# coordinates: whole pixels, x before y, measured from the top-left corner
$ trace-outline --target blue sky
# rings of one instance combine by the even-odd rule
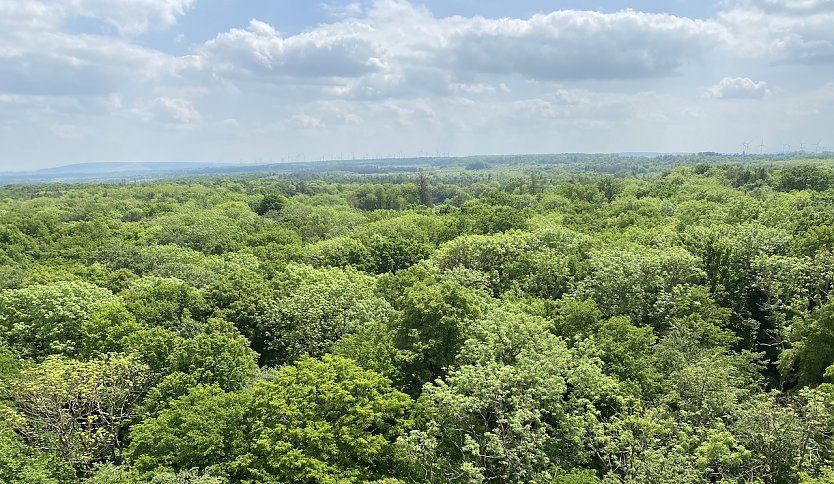
[[[160,49],[172,53],[186,53],[188,44],[203,42],[232,27],[246,25],[251,19],[256,18],[273,25],[285,34],[295,34],[315,28],[319,24],[333,20],[326,6],[345,6],[358,3],[350,1],[319,3],[313,1],[289,0],[208,0],[194,3],[186,15],[175,24],[162,31],[151,31],[140,36],[137,41],[146,46]],[[549,13],[559,9],[592,10],[607,12],[631,9],[647,12],[664,13],[695,18],[707,18],[715,12],[715,4],[708,1],[701,2],[676,0],[668,1],[620,1],[594,2],[579,0],[557,2],[549,1],[465,0],[435,0],[413,3],[425,6],[438,17],[459,16],[497,18],[507,17],[526,18],[538,13]],[[76,18],[71,21],[73,30],[80,33],[112,33],[115,28],[103,22],[88,18]]]
[[[465,154],[552,152],[681,151],[737,151],[744,141],[771,151],[833,145],[831,122],[834,103],[834,0],[594,1],[378,0],[329,2],[273,0],[1,0],[0,17],[0,170],[22,170],[86,161],[183,161],[262,162],[438,153]]]

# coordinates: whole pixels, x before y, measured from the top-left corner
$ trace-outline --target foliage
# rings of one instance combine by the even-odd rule
[[[13,405],[8,416],[13,425],[26,440],[37,448],[54,452],[84,475],[88,473],[94,464],[115,456],[123,444],[121,430],[137,417],[134,409],[148,385],[150,375],[147,367],[131,358],[113,354],[98,360],[82,362],[58,356],[49,357],[37,365],[23,369],[17,377],[10,382],[8,392]]]
[[[0,186],[0,482],[123,484],[490,482],[575,483],[830,483],[834,472],[834,170],[814,154],[771,159],[705,153],[651,158],[572,154],[281,165],[275,174],[109,183]]]
[[[800,319],[794,324],[791,336],[794,341],[792,347],[781,354],[781,363],[783,371],[790,374],[795,370],[799,385],[817,385],[823,382],[824,378],[834,381],[834,300],[812,312],[805,317]]]
[[[200,291],[193,288],[183,281],[172,278],[163,278],[150,277],[137,280],[126,290],[120,294],[129,312],[134,315],[139,323],[148,326],[158,326],[187,334],[194,331],[193,326],[194,318],[199,318],[208,312],[208,308]]]
[[[84,321],[90,316],[97,305],[111,300],[113,296],[110,291],[82,282],[58,282],[50,284],[37,285],[0,292],[0,338],[4,339],[12,350],[23,357],[34,358],[60,354],[73,355],[77,352]]]
[[[255,207],[255,212],[259,215],[264,215],[270,212],[279,212],[283,209],[287,202],[286,198],[280,194],[274,193],[266,193],[263,197],[257,204]]]
[[[274,282],[276,289],[275,298],[269,302],[260,317],[259,325],[268,336],[265,346],[266,361],[275,362],[293,361],[303,355],[320,356],[331,349],[339,339],[355,331],[362,326],[386,317],[390,309],[388,305],[374,294],[375,279],[351,269],[324,268],[318,269],[301,265],[290,265]]]
[[[5,424],[0,424],[0,481],[10,484],[57,484],[61,482],[66,482],[74,478],[74,473],[64,465],[57,456],[30,448]]]
[[[605,376],[593,361],[573,355],[559,338],[549,333],[546,321],[511,308],[501,308],[493,311],[476,325],[471,336],[462,347],[456,365],[444,379],[425,386],[415,409],[416,428],[400,441],[400,446],[406,463],[415,479],[424,475],[426,481],[477,482],[499,479],[514,482],[530,481],[553,465],[572,466],[586,464],[581,451],[588,418],[592,421],[600,415],[596,405],[609,405],[617,401],[616,384]]]
[[[416,284],[406,291],[402,303],[403,309],[392,323],[393,335],[393,345],[396,350],[396,358],[403,384],[412,394],[416,394],[424,384],[444,375],[447,368],[452,365],[461,347],[466,340],[469,327],[483,312],[482,304],[479,295],[453,281],[444,281],[433,285]]]
[[[198,387],[172,403],[170,408],[134,427],[128,452],[141,472],[150,473],[195,468],[207,469],[236,481],[250,479],[266,482],[362,482],[384,477],[391,472],[393,440],[400,434],[411,399],[390,387],[389,382],[375,373],[363,370],[347,359],[328,356],[321,360],[305,359],[277,371],[270,380],[258,383],[243,392],[227,393],[217,387]]]

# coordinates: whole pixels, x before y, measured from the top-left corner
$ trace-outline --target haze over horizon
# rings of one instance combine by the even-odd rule
[[[350,2],[159,0],[98,1],[2,0],[0,12],[0,171],[29,170],[80,162],[145,161],[269,162],[444,154],[455,155],[497,153],[741,151],[744,141],[754,153],[831,146],[831,116],[834,112],[834,12],[833,0],[723,0],[718,2],[598,1],[590,11],[586,2],[521,1],[425,1],[385,0]]]

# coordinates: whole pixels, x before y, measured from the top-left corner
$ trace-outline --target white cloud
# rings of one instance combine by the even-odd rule
[[[718,14],[714,22],[724,26],[732,36],[731,45],[732,50],[743,55],[764,59],[772,63],[793,64],[819,64],[834,63],[834,31],[831,27],[834,23],[834,0],[744,0],[734,3]]]
[[[770,13],[785,13],[797,15],[802,15],[834,12],[834,0],[744,0],[739,4],[757,8]]]
[[[151,29],[167,28],[174,24],[179,16],[184,15],[196,0],[19,0],[3,0],[0,4],[0,19],[4,19],[7,24],[20,26],[21,22],[31,27],[58,26],[65,18],[82,17],[94,18],[113,26],[122,34],[132,35],[139,34]]]
[[[0,103],[19,104],[25,102],[23,97],[18,95],[10,94],[0,94]]]
[[[201,120],[201,116],[190,100],[179,98],[159,97],[154,100],[152,104],[158,111],[163,114],[163,119],[166,115],[170,120],[180,123],[187,124],[197,123]]]
[[[281,33],[298,26],[254,20],[245,25],[230,25],[197,45],[169,44],[186,55],[171,55],[149,46],[160,38],[136,34],[173,26],[192,6],[195,0],[0,0],[0,137],[5,157],[29,156],[22,132],[51,136],[52,143],[38,145],[38,153],[63,156],[62,147],[88,146],[109,160],[108,149],[132,150],[130,156],[170,158],[168,152],[211,155],[212,159],[273,156],[276,150],[319,157],[315,150],[436,152],[580,151],[723,148],[698,144],[716,138],[734,150],[740,138],[768,138],[752,126],[767,125],[786,133],[821,130],[834,110],[830,87],[819,89],[834,73],[834,0],[725,0],[713,18],[702,20],[627,10],[611,13],[563,10],[523,18],[439,17],[420,5],[403,0],[337,0],[321,5],[322,23],[300,32]],[[108,24],[95,35],[77,33],[72,21],[80,16]],[[761,98],[741,111],[731,102],[704,102],[708,99]],[[132,143],[81,143],[106,132]],[[724,78],[729,65],[751,77]],[[768,95],[772,86],[779,86],[779,96]],[[196,141],[185,146],[180,136]]]
[[[57,95],[85,95],[110,93],[136,82],[157,80],[163,77],[175,75],[184,65],[185,59],[179,59],[123,41],[99,36],[83,35],[70,35],[57,32],[46,32],[36,35],[22,33],[12,37],[15,47],[0,53],[0,91],[11,93]]]
[[[71,15],[85,16],[99,19],[117,28],[121,33],[130,35],[139,34],[151,29],[167,28],[175,23],[178,17],[184,15],[194,2],[194,0],[62,0],[53,0],[45,3],[51,4],[52,8],[62,8]]]
[[[585,89],[559,89],[540,97],[520,100],[511,104],[508,114],[518,118],[564,120],[573,121],[584,120],[585,122],[596,121],[606,123],[613,122],[617,123],[636,116],[642,111],[641,106],[653,106],[657,104],[657,95],[650,92],[635,93],[631,95],[590,91]]]
[[[462,93],[478,95],[483,94],[492,94],[497,91],[496,87],[492,85],[483,83],[475,83],[471,84],[467,83],[453,83],[449,86],[450,90]]]
[[[285,38],[272,26],[262,21],[252,20],[246,29],[232,29],[205,43],[197,53],[210,67],[226,77],[235,78],[246,77],[267,80],[277,76],[298,77],[356,77],[377,70],[379,53],[371,42],[342,28],[334,30],[326,26],[307,32]]]
[[[749,78],[745,77],[725,77],[717,84],[709,88],[703,95],[709,99],[762,99],[770,94],[767,83],[763,81],[756,82]]]
[[[357,2],[344,5],[323,3],[319,6],[330,16],[336,18],[353,18],[358,17],[363,14],[365,10],[361,4]]]
[[[701,57],[721,41],[724,31],[709,22],[664,15],[625,11],[609,14],[586,11],[559,11],[545,15],[536,15],[529,19],[458,19],[442,23],[452,27],[442,46],[433,54],[439,65],[447,64],[461,76],[481,74],[519,75],[532,79],[547,81],[581,79],[634,79],[675,75],[688,63]]]
[[[284,36],[269,24],[253,19],[246,29],[232,29],[205,43],[196,52],[206,66],[225,79],[259,80],[271,85],[277,77],[302,78],[340,78],[339,82],[327,81],[326,89],[343,96],[364,99],[430,95],[451,95],[465,86],[482,86],[488,84],[479,79],[494,76],[518,76],[525,79],[552,81],[591,79],[636,79],[673,76],[720,44],[726,36],[724,28],[711,22],[666,15],[627,11],[608,14],[588,11],[560,11],[527,19],[437,18],[426,10],[403,0],[379,0],[360,18],[351,18],[320,26],[296,35]],[[352,13],[363,13],[351,7]]]
[[[127,38],[103,35],[73,34],[66,32],[63,27],[66,20],[75,17],[93,17],[113,25],[123,33],[141,33],[152,26],[163,27],[175,22],[177,16],[184,13],[193,0],[124,0],[117,2],[102,0],[3,0],[0,4],[0,92],[33,95],[106,95],[138,82],[153,81],[172,76],[190,62],[188,58],[178,58],[138,45]]]
[[[131,115],[147,122],[158,122],[167,125],[191,125],[199,123],[203,118],[191,101],[183,98],[165,97],[158,97],[150,101],[138,102],[127,112]]]
[[[306,114],[297,114],[287,120],[288,125],[295,128],[306,129],[322,129],[326,127],[320,118]]]

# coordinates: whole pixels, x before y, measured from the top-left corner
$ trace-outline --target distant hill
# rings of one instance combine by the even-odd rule
[[[185,178],[210,175],[296,175],[304,177],[324,173],[343,173],[361,175],[378,175],[415,173],[422,170],[471,170],[501,167],[510,168],[533,164],[545,167],[561,166],[564,170],[576,173],[632,174],[654,172],[660,165],[666,169],[682,165],[698,163],[737,163],[745,165],[765,162],[802,161],[818,162],[832,159],[832,153],[788,153],[752,155],[706,152],[690,154],[643,152],[593,154],[583,153],[504,155],[480,155],[464,157],[429,157],[339,160],[261,164],[211,163],[199,162],[104,162],[82,163],[26,172],[0,172],[0,185],[15,184],[97,182],[147,181],[168,178]]]
[[[152,172],[191,171],[208,168],[218,168],[222,167],[235,166],[234,164],[224,163],[219,163],[213,164],[194,162],[94,162],[92,163],[80,163],[38,170],[32,174],[50,175],[71,174],[79,175],[96,174],[106,174],[130,172]]]
[[[241,173],[261,170],[263,165],[249,165],[226,163],[174,162],[93,162],[74,164],[26,172],[10,172],[0,173],[0,184],[57,182],[94,181],[110,181],[122,179],[149,179],[218,173]]]
[[[251,173],[255,174],[301,172],[318,172],[333,171],[357,173],[383,173],[416,171],[421,167],[448,165],[453,158],[418,158],[414,159],[345,160],[260,164],[209,163],[193,162],[95,162],[74,164],[26,172],[0,172],[0,184],[63,182],[103,182],[125,180],[146,180],[204,175],[239,174]]]

